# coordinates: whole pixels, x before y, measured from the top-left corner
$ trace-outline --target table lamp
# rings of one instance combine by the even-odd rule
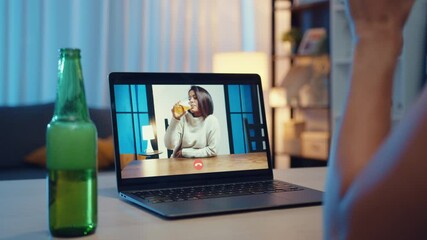
[[[269,102],[271,107],[274,108],[279,108],[287,106],[287,102],[286,93],[285,89],[282,87],[274,87],[270,89],[269,96]]]
[[[269,58],[267,54],[263,52],[222,52],[220,53],[215,53],[213,56],[213,72],[218,73],[256,73],[260,75],[262,83],[263,90],[269,89]]]
[[[142,139],[146,141],[147,141],[147,147],[145,151],[145,153],[153,153],[154,151],[152,147],[151,140],[154,139],[155,139],[154,134],[153,127],[150,125],[143,125],[142,128]]]

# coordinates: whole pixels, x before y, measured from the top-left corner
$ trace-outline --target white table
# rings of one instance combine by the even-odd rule
[[[308,240],[322,239],[322,206],[281,209],[222,215],[176,220],[164,220],[138,207],[129,204],[119,199],[116,190],[115,177],[113,173],[103,173],[98,176],[98,226],[95,234],[82,239],[195,239],[199,240],[210,239],[288,239]],[[33,239],[51,239],[48,228],[46,183],[44,179],[0,181],[0,239],[12,239],[16,240]],[[306,168],[283,170],[275,170],[275,178],[324,191],[324,180],[327,168],[320,168]]]

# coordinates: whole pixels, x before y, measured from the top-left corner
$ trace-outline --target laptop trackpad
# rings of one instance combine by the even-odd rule
[[[175,202],[167,204],[160,204],[151,209],[166,217],[180,217],[202,215],[216,213],[234,212],[276,207],[288,205],[289,201],[286,197],[280,197],[272,195],[261,194],[261,195],[242,196],[236,197],[230,197],[210,199],[198,200],[182,202]]]
[[[283,206],[288,202],[286,197],[278,197],[271,194],[260,194],[262,195],[257,195],[245,196],[235,197],[216,199],[214,205],[217,207],[227,209],[243,210],[250,209],[256,209]]]

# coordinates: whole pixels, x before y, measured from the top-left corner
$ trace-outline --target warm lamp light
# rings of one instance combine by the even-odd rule
[[[261,52],[226,52],[224,53],[217,53],[213,55],[213,72],[218,73],[255,73],[260,75],[262,83],[263,90],[267,90],[270,86],[269,81],[269,70],[268,62],[269,64],[268,54]]]
[[[153,127],[150,125],[143,125],[141,130],[142,132],[142,139],[147,141],[147,145],[146,152],[147,153],[155,152],[154,151],[152,147],[151,140],[154,139],[155,139],[154,134]]]
[[[274,108],[285,107],[287,104],[286,96],[286,92],[284,88],[282,87],[275,87],[271,89],[270,88],[269,97],[270,106]]]

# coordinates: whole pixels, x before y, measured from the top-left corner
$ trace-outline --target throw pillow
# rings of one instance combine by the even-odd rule
[[[113,139],[111,135],[110,137],[106,138],[98,138],[98,169],[104,169],[109,167],[114,164],[114,152]],[[24,161],[27,163],[36,165],[42,167],[46,167],[46,145],[37,149],[26,155]]]

